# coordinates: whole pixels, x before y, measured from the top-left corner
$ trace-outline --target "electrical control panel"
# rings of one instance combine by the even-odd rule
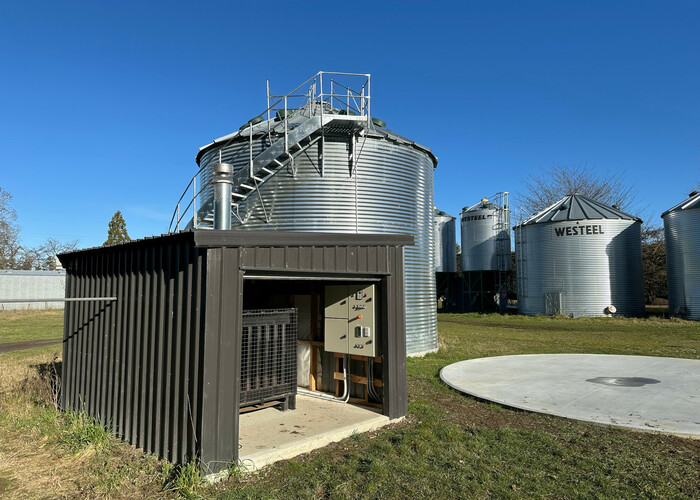
[[[325,312],[324,316],[325,336],[324,347],[326,351],[367,356],[372,357],[377,356],[377,340],[375,318],[375,308],[374,285],[352,284],[354,285],[330,285],[325,287]]]

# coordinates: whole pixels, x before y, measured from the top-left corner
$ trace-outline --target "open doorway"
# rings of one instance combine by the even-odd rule
[[[358,433],[376,429],[389,423],[389,417],[382,414],[381,323],[379,302],[376,298],[380,285],[378,281],[363,281],[259,279],[246,279],[244,283],[241,382],[241,403],[239,425],[239,459],[243,467],[253,469],[315,449]],[[372,355],[336,351],[354,350]],[[290,392],[289,382],[292,378],[294,387]]]
[[[311,280],[245,279],[243,299],[244,328],[243,349],[262,348],[267,350],[265,360],[255,362],[256,366],[265,366],[272,372],[284,374],[290,369],[289,349],[279,345],[289,339],[277,331],[273,332],[246,328],[246,315],[269,310],[268,316],[272,318],[276,313],[279,321],[296,319],[296,325],[290,326],[296,330],[295,360],[296,386],[301,394],[313,393],[330,398],[341,398],[350,403],[378,409],[382,409],[381,326],[381,305],[378,296],[380,284],[369,280],[348,282],[317,279]],[[267,401],[241,397],[241,409],[264,403],[269,406],[272,401],[269,396]],[[253,372],[242,373],[243,392],[256,385],[245,378]],[[278,401],[282,407],[294,405],[282,391]],[[266,334],[269,338],[264,341],[252,337]],[[337,308],[347,308],[347,313],[338,313]],[[353,302],[345,304],[344,297]],[[332,329],[342,328],[339,334]]]

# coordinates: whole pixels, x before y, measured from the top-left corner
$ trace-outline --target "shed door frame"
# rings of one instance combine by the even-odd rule
[[[287,271],[244,269],[241,265],[240,248],[233,247],[208,248],[206,287],[207,298],[204,358],[204,379],[201,454],[202,465],[211,470],[219,470],[231,462],[236,462],[240,459],[238,450],[240,421],[239,416],[240,398],[242,331],[242,310],[245,279],[260,279],[261,275],[269,279],[312,279],[328,281],[356,281],[375,282],[380,288],[381,310],[385,311],[381,320],[382,332],[382,352],[384,357],[382,378],[384,382],[383,413],[393,419],[407,414],[405,314],[403,274],[403,248],[397,249],[398,257],[396,266],[400,275],[381,273],[374,274],[330,273],[321,274]],[[222,332],[233,332],[229,336]]]

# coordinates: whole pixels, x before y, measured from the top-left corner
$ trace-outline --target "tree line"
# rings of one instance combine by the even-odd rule
[[[17,215],[11,204],[12,196],[0,187],[0,269],[7,270],[55,270],[57,266],[56,255],[62,252],[70,251],[76,248],[78,244],[78,240],[62,242],[54,238],[49,238],[41,245],[34,247],[29,247],[22,244],[20,238],[20,228],[17,222]]]
[[[20,238],[21,229],[17,221],[17,214],[11,205],[12,195],[0,187],[0,270],[54,270],[58,267],[57,254],[71,251],[77,248],[79,240],[63,242],[51,237],[47,238],[44,243],[34,247],[23,245]],[[123,217],[118,210],[110,222],[108,228],[108,236],[103,245],[108,245],[130,240]]]

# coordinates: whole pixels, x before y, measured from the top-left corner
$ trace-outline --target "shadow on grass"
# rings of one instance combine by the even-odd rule
[[[62,361],[58,360],[58,355],[54,354],[53,359],[49,362],[31,365],[31,368],[36,370],[39,379],[33,379],[28,377],[25,381],[24,388],[33,391],[38,400],[59,410],[61,391]]]

